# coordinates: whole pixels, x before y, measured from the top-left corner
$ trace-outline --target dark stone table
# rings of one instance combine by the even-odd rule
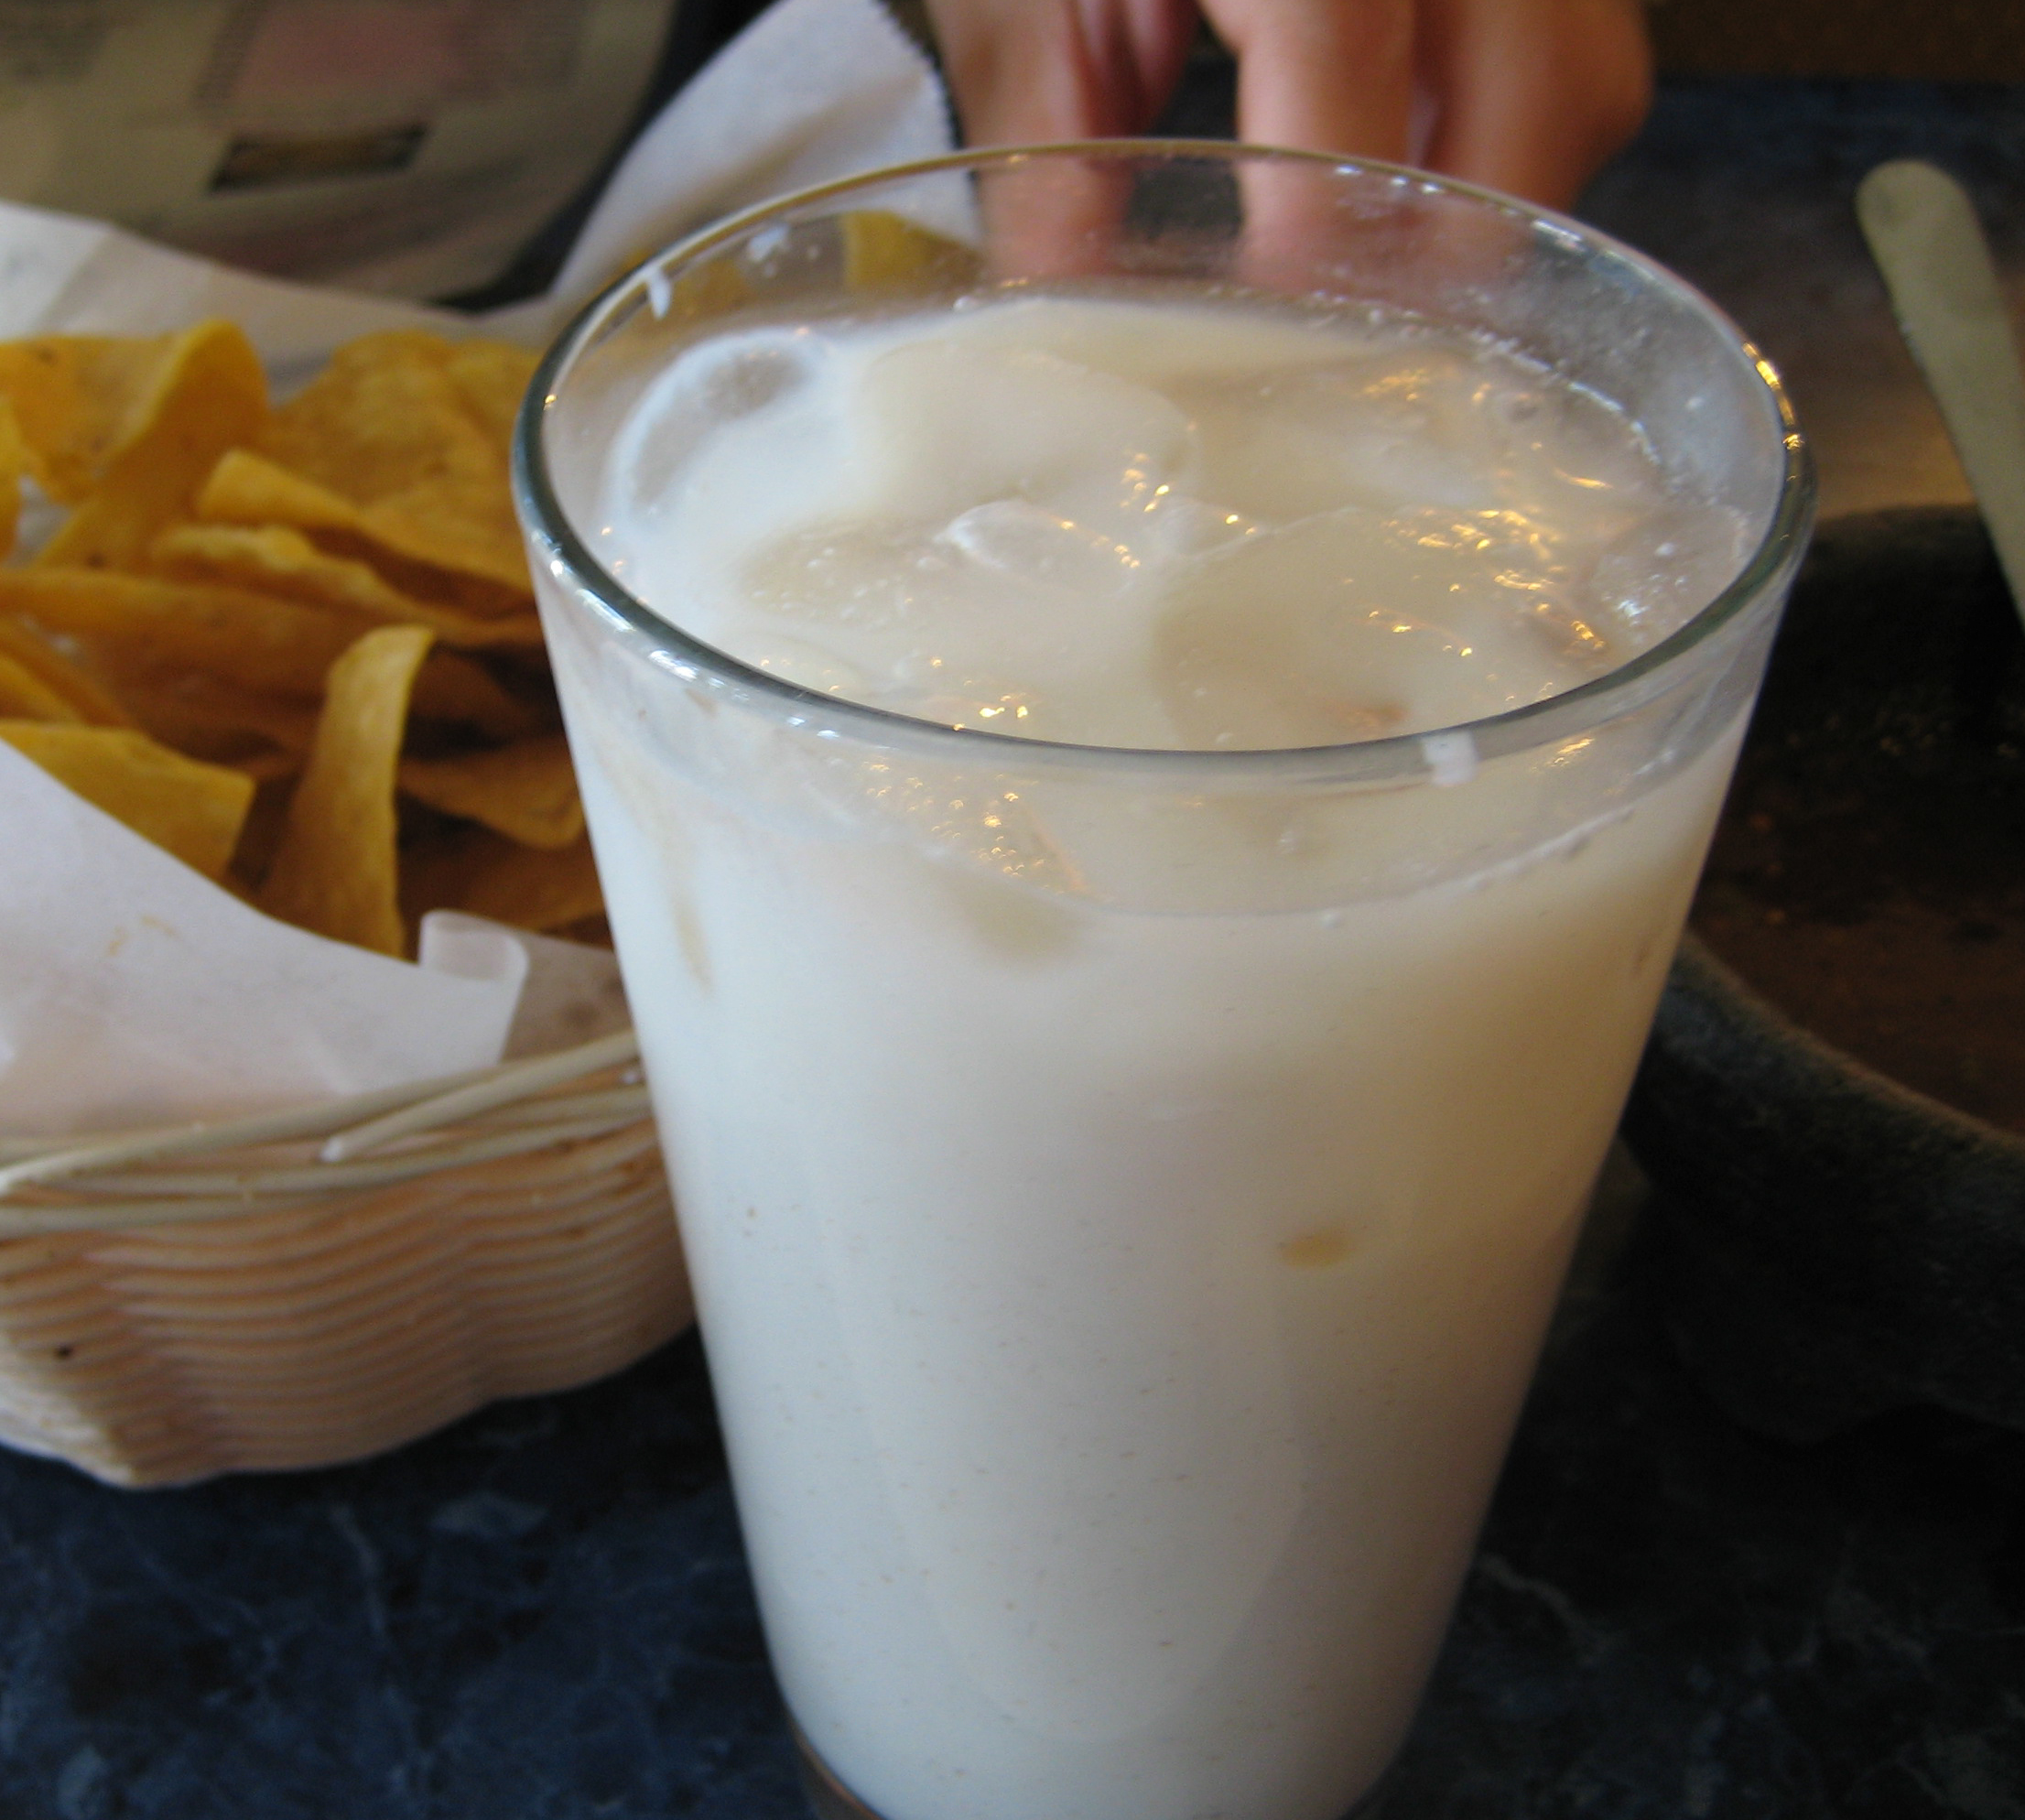
[[[697,1344],[690,1337],[614,1381],[577,1393],[495,1407],[396,1456],[353,1468],[133,1495],[103,1489],[60,1464],[0,1462],[0,1813],[9,1820],[805,1820],[752,1605]],[[1576,1280],[1523,1425],[1430,1697],[1383,1809],[1388,1820],[2008,1820],[2025,1812],[2025,1436],[1910,1415],[1809,1451],[1759,1440],[1733,1425],[1684,1378],[1658,1327],[1637,1240]]]
[[[698,1346],[688,1338],[603,1386],[493,1409],[388,1458],[348,1468],[136,1495],[104,1490],[59,1464],[0,1457],[0,1820],[802,1820],[792,1760],[753,1615]],[[1616,1195],[1563,1311],[1430,1696],[1383,1808],[1392,1820],[2025,1820],[2025,1437],[1909,1412],[1807,1451],[1760,1440],[1724,1418],[1679,1367],[1662,1332],[1633,1197]],[[1831,508],[1962,498],[1961,482],[1894,339],[1846,216],[1853,182],[1875,158],[1922,149],[1955,167],[1991,211],[2008,273],[2025,265],[2025,98],[2015,92],[1761,82],[1671,88],[1644,139],[1597,183],[1589,212],[1704,282],[1791,370],[1803,411],[1818,423]]]

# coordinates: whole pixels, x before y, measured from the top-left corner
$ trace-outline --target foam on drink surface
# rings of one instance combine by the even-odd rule
[[[945,723],[1097,745],[1198,749],[1321,746],[1454,725],[1545,698],[1610,670],[1675,629],[1736,571],[1744,530],[1730,513],[1671,493],[1636,428],[1607,403],[1507,350],[1394,318],[1214,301],[1156,307],[1117,298],[1012,296],[926,316],[745,330],[690,347],[655,381],[612,452],[601,515],[610,567],[638,595],[709,645],[805,687]]]

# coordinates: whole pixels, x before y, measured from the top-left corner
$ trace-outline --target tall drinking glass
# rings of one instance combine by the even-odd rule
[[[1123,143],[965,155],[836,185],[744,214],[652,259],[596,303],[547,359],[521,427],[515,479],[569,732],[671,1172],[772,1659],[826,1812],[904,1820],[1340,1820],[1378,1782],[1408,1724],[1439,1642],[1674,944],[1811,509],[1806,458],[1773,374],[1708,303],[1641,257],[1562,218],[1404,170],[1218,145]],[[1478,649],[1442,608],[1443,591],[1508,602],[1492,710],[1433,720],[1398,702]],[[1596,534],[1578,559],[1456,454],[1456,396]],[[1569,423],[1648,466],[1664,524],[1619,536],[1605,510],[1617,482],[1570,464],[1553,439]],[[1111,612],[1157,556],[1183,579],[1121,671]],[[1346,615],[1282,623],[1282,580],[1305,564]],[[1376,523],[1381,586],[1333,563],[1334,538]],[[936,590],[980,577],[947,666]],[[898,626],[893,674],[872,676],[845,639]],[[1109,493],[1050,467],[1088,428]],[[750,608],[770,628],[760,650],[720,630]],[[1214,417],[1224,454],[1176,455]],[[794,504],[859,500],[857,518]]]

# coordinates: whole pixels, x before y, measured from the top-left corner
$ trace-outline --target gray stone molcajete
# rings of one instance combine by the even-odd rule
[[[1626,1133],[1656,1187],[1652,1211],[1673,1336],[1688,1363],[1738,1420],[1789,1440],[1815,1440],[1886,1410],[1921,1403],[2025,1429],[2025,1139],[1900,1085],[1795,1026],[1690,936],[1678,958],[1627,1114]],[[1956,808],[1946,748],[1974,738],[1979,749],[1976,799],[1994,807],[1987,839],[2014,850],[2025,879],[2025,742],[2018,738],[2025,690],[2025,645],[1978,523],[1965,511],[1900,511],[1826,525],[1796,591],[1747,753],[1775,739],[1789,750],[1845,741],[1865,764],[1910,752]]]

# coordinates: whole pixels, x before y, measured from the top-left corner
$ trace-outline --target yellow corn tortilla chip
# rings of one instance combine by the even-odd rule
[[[952,287],[969,287],[980,277],[982,263],[975,250],[923,228],[900,216],[885,211],[852,211],[842,216],[845,285],[853,293],[902,287],[919,288],[926,283],[944,283]]]
[[[560,734],[520,742],[504,747],[449,759],[404,761],[398,771],[399,787],[418,800],[445,812],[476,820],[526,847],[545,849],[566,847],[584,834],[584,818],[566,742]]]
[[[233,449],[222,454],[200,488],[195,504],[197,517],[248,525],[276,522],[302,529],[358,530],[359,510],[344,498],[248,450]]]
[[[249,689],[199,672],[132,673],[125,680],[142,729],[158,741],[193,757],[233,766],[258,778],[293,775],[300,769],[314,741],[318,707],[307,699]]]
[[[366,514],[337,493],[247,450],[233,450],[222,456],[197,496],[194,513],[202,521],[254,527],[279,525],[298,529],[327,554],[365,562],[391,586],[414,598],[450,605],[479,615],[523,615],[532,608],[532,586],[524,563],[506,582],[447,569],[393,549],[375,537]]]
[[[84,719],[76,707],[31,671],[0,650],[0,720],[83,724]]]
[[[583,837],[560,849],[536,849],[525,846],[486,828],[471,828],[460,840],[411,856],[403,889],[404,905],[414,918],[438,907],[460,910],[538,932],[562,928],[602,914],[603,903],[588,840]]]
[[[309,532],[311,541],[329,555],[366,563],[391,586],[413,597],[481,616],[522,620],[534,611],[533,587],[525,567],[513,585],[438,567],[398,554],[363,532],[330,530]]]
[[[395,775],[411,689],[431,643],[431,634],[420,627],[395,626],[370,631],[332,665],[309,762],[292,798],[278,849],[257,897],[263,910],[319,934],[394,956],[405,951],[405,932],[397,898]]]
[[[133,726],[135,720],[106,688],[53,645],[17,621],[0,612],[0,656],[16,671],[27,673],[42,688],[66,702],[71,712],[49,717],[109,726]]]
[[[29,454],[14,410],[4,394],[0,394],[0,558],[12,553],[16,538],[21,504],[21,482],[28,469]]]
[[[230,861],[254,794],[254,780],[236,771],[190,759],[130,729],[0,720],[0,737],[80,796],[211,879],[221,878]]]
[[[137,412],[161,369],[172,338],[50,335],[0,343],[0,393],[8,398],[29,452],[29,471],[50,499],[75,504],[92,493],[112,455],[130,435]]]
[[[190,515],[197,494],[219,459],[228,449],[254,440],[267,417],[265,381],[260,360],[242,330],[231,323],[210,320],[174,337],[119,447],[110,455],[97,486],[40,553],[38,562],[47,566],[135,567],[163,527]]]
[[[651,281],[648,292],[655,318],[676,326],[723,315],[753,298],[754,287],[736,253],[716,255],[700,265],[691,265],[671,281],[664,279],[666,288],[657,296]],[[614,281],[644,264],[660,249],[657,243],[642,243],[626,251],[610,268],[605,282]]]
[[[495,740],[517,740],[554,725],[554,716],[508,692],[480,663],[453,651],[432,651],[417,680],[414,695],[415,712],[420,717],[467,727]]]
[[[506,841],[480,849],[483,857],[468,876],[459,906],[469,913],[536,931],[554,929],[602,913],[603,902],[588,839],[581,839],[562,849],[538,850]]]
[[[190,585],[141,575],[34,566],[0,571],[0,612],[30,619],[48,631],[67,635],[84,646],[98,667],[115,677],[144,672],[198,669],[250,689],[315,698],[330,666],[360,634],[359,622],[248,590]]]
[[[0,612],[27,618],[86,647],[98,669],[126,683],[125,693],[136,706],[142,687],[168,674],[197,671],[254,693],[313,699],[321,694],[330,666],[362,633],[359,619],[250,590],[190,584],[117,572],[34,567],[0,570]],[[432,655],[415,690],[417,713],[471,727],[493,738],[514,740],[539,730],[541,712],[513,696],[478,665],[451,652]]]
[[[458,345],[423,330],[393,330],[361,338],[337,350],[322,374],[276,412],[253,446],[260,455],[356,506],[360,529],[400,556],[512,586],[526,587],[525,559],[507,484],[506,449],[497,431],[495,402],[475,412],[449,369]],[[466,371],[475,372],[474,356],[465,353]]]
[[[292,777],[259,779],[246,821],[241,832],[231,870],[224,883],[252,902],[258,884],[269,870],[286,829],[288,806],[295,790]]]
[[[249,589],[383,623],[424,624],[442,644],[464,648],[538,647],[543,641],[539,623],[532,609],[504,617],[489,617],[409,595],[392,586],[368,563],[325,552],[300,531],[284,525],[188,524],[173,526],[157,538],[151,552],[151,567],[168,579]]]
[[[466,409],[503,455],[509,454],[513,428],[540,357],[533,352],[512,344],[483,339],[455,343],[444,367]]]

